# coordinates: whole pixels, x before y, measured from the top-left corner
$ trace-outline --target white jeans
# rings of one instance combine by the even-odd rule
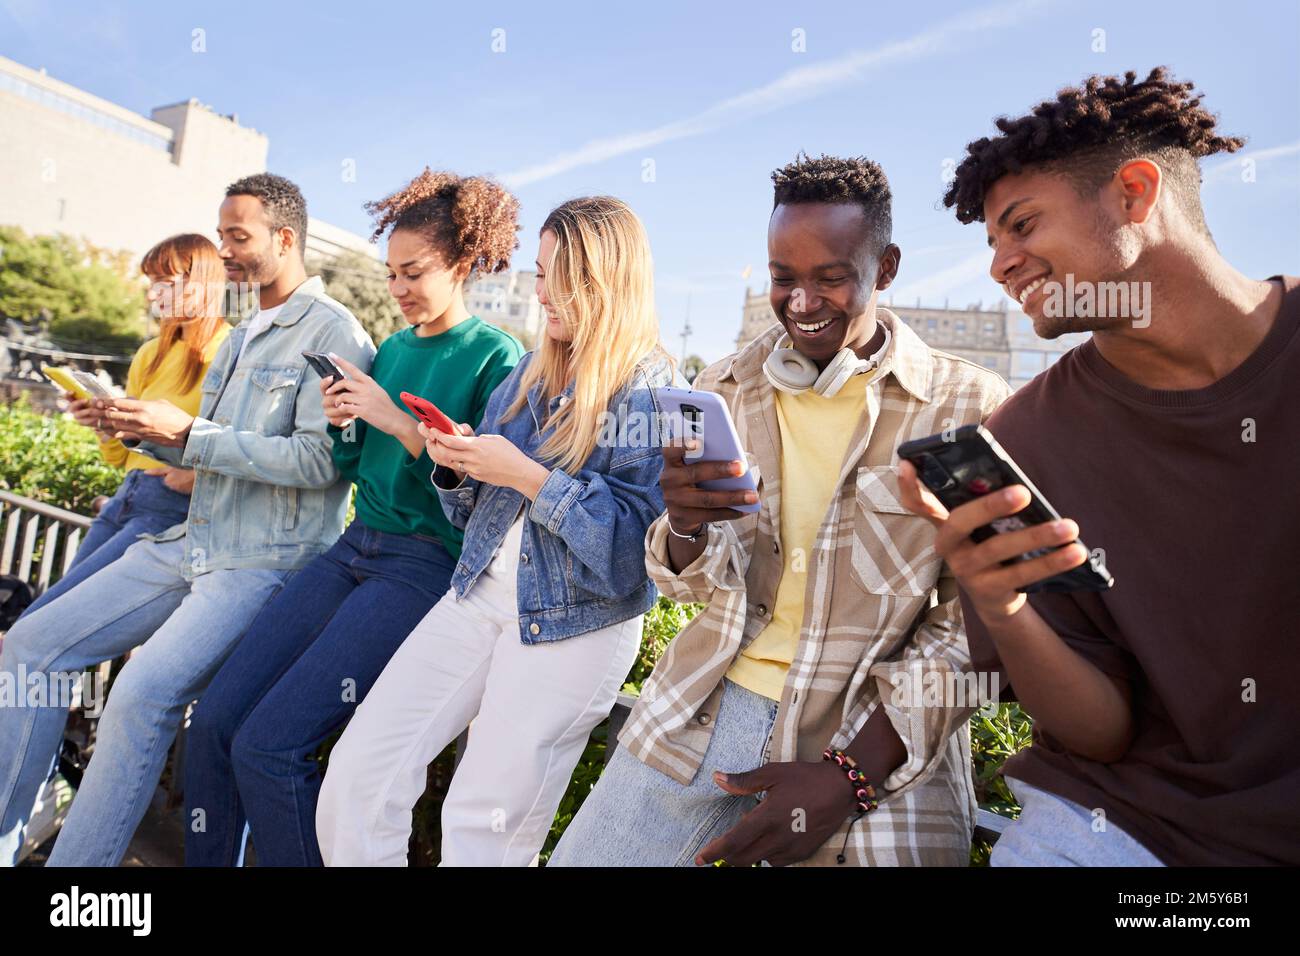
[[[517,613],[516,575],[523,517],[506,536],[497,555],[462,600],[451,590],[436,604],[400,647],[360,706],[330,756],[315,822],[325,865],[406,865],[413,807],[425,789],[427,765],[472,721],[468,747],[457,769],[442,809],[442,863],[446,865],[528,865],[540,850],[592,729],[608,715],[640,648],[641,617],[564,640],[532,645],[521,643]]]

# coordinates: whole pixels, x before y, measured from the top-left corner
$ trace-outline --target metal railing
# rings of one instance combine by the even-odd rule
[[[91,524],[92,518],[0,489],[0,521],[3,527],[3,544],[0,550],[0,574],[12,574],[27,582],[32,588],[34,596],[39,596],[52,583],[51,578],[57,563],[60,576],[67,571],[76,553],[82,534]],[[33,574],[39,540],[40,544],[40,563]]]

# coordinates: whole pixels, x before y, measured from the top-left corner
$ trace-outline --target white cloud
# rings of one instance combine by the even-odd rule
[[[1006,29],[1053,2],[1049,0],[1018,0],[954,17],[912,37],[869,50],[862,50],[825,62],[790,70],[768,83],[719,102],[691,116],[647,129],[592,140],[543,162],[505,174],[500,178],[509,188],[518,188],[571,170],[670,141],[712,132],[750,117],[771,112],[860,80],[866,73],[882,67],[921,59],[934,55],[968,34]]]
[[[1204,185],[1228,182],[1240,175],[1243,160],[1253,159],[1257,165],[1288,156],[1300,155],[1300,141],[1264,149],[1241,152],[1207,170],[1203,176]]]

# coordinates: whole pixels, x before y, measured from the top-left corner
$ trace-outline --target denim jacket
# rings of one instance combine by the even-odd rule
[[[526,514],[517,573],[518,617],[521,642],[531,644],[562,640],[630,619],[649,610],[657,594],[645,571],[644,543],[647,527],[665,508],[658,481],[662,467],[659,406],[655,388],[674,383],[674,371],[666,357],[656,356],[643,361],[628,384],[609,401],[610,425],[605,434],[614,440],[601,440],[576,475],[554,467],[532,503],[516,490],[467,478],[457,486],[455,472],[440,466],[431,476],[450,522],[465,531],[463,551],[451,582],[459,598],[469,591],[492,558],[522,508]],[[505,422],[500,417],[514,399],[521,377],[536,353],[529,352],[491,394],[478,434],[501,434],[533,459],[545,436],[541,425],[574,394],[572,384],[544,410],[540,383],[529,390],[527,407]]]
[[[322,279],[313,276],[295,290],[267,330],[251,340],[241,360],[236,363],[250,320],[234,329],[216,355],[201,386],[201,406],[183,449],[143,442],[137,447],[154,458],[196,470],[188,521],[149,538],[159,542],[187,536],[184,575],[188,580],[209,570],[248,568],[297,569],[328,548],[342,532],[351,484],[341,480],[333,461],[316,375],[306,371],[302,350],[333,352],[367,370],[376,352],[366,332],[346,308],[325,294]]]

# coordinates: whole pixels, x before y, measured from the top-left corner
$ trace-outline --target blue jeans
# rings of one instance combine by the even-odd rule
[[[1120,867],[1160,867],[1164,864],[1133,837],[1105,819],[1102,808],[1090,809],[1008,775],[1006,782],[1023,807],[1017,821],[1009,825],[994,846],[990,858],[990,867],[1066,867],[1089,866]]]
[[[709,842],[732,828],[743,814],[759,804],[756,796],[733,796],[720,789],[711,777],[714,769],[730,773],[752,770],[764,764],[764,752],[775,721],[778,704],[727,679],[715,723],[702,766],[688,787],[644,763],[620,746],[564,833],[548,862],[548,867],[694,866],[694,856]]]
[[[53,585],[40,595],[23,613],[30,614],[66,592],[121,556],[140,534],[156,534],[187,520],[190,496],[167,488],[161,476],[146,474],[142,469],[132,469],[88,529],[67,572]]]
[[[114,562],[71,589],[58,600],[17,621],[0,647],[0,678],[16,687],[55,685],[91,666],[137,648],[116,679],[99,723],[95,750],[47,865],[115,866],[119,863],[152,797],[186,705],[200,694],[246,628],[291,572],[265,569],[213,570],[188,580],[181,574],[186,545],[184,537],[165,542],[138,541]],[[29,693],[0,707],[0,865],[12,865],[22,843],[23,827],[59,747],[69,702],[50,693],[37,700]]]
[[[186,763],[186,865],[229,866],[242,863],[244,839],[251,832],[259,866],[322,866],[314,821],[322,776],[312,754],[320,744],[349,718],[398,648],[447,590],[456,562],[435,538],[378,532],[355,520],[331,549],[300,570],[258,616],[207,690],[192,719]]]

